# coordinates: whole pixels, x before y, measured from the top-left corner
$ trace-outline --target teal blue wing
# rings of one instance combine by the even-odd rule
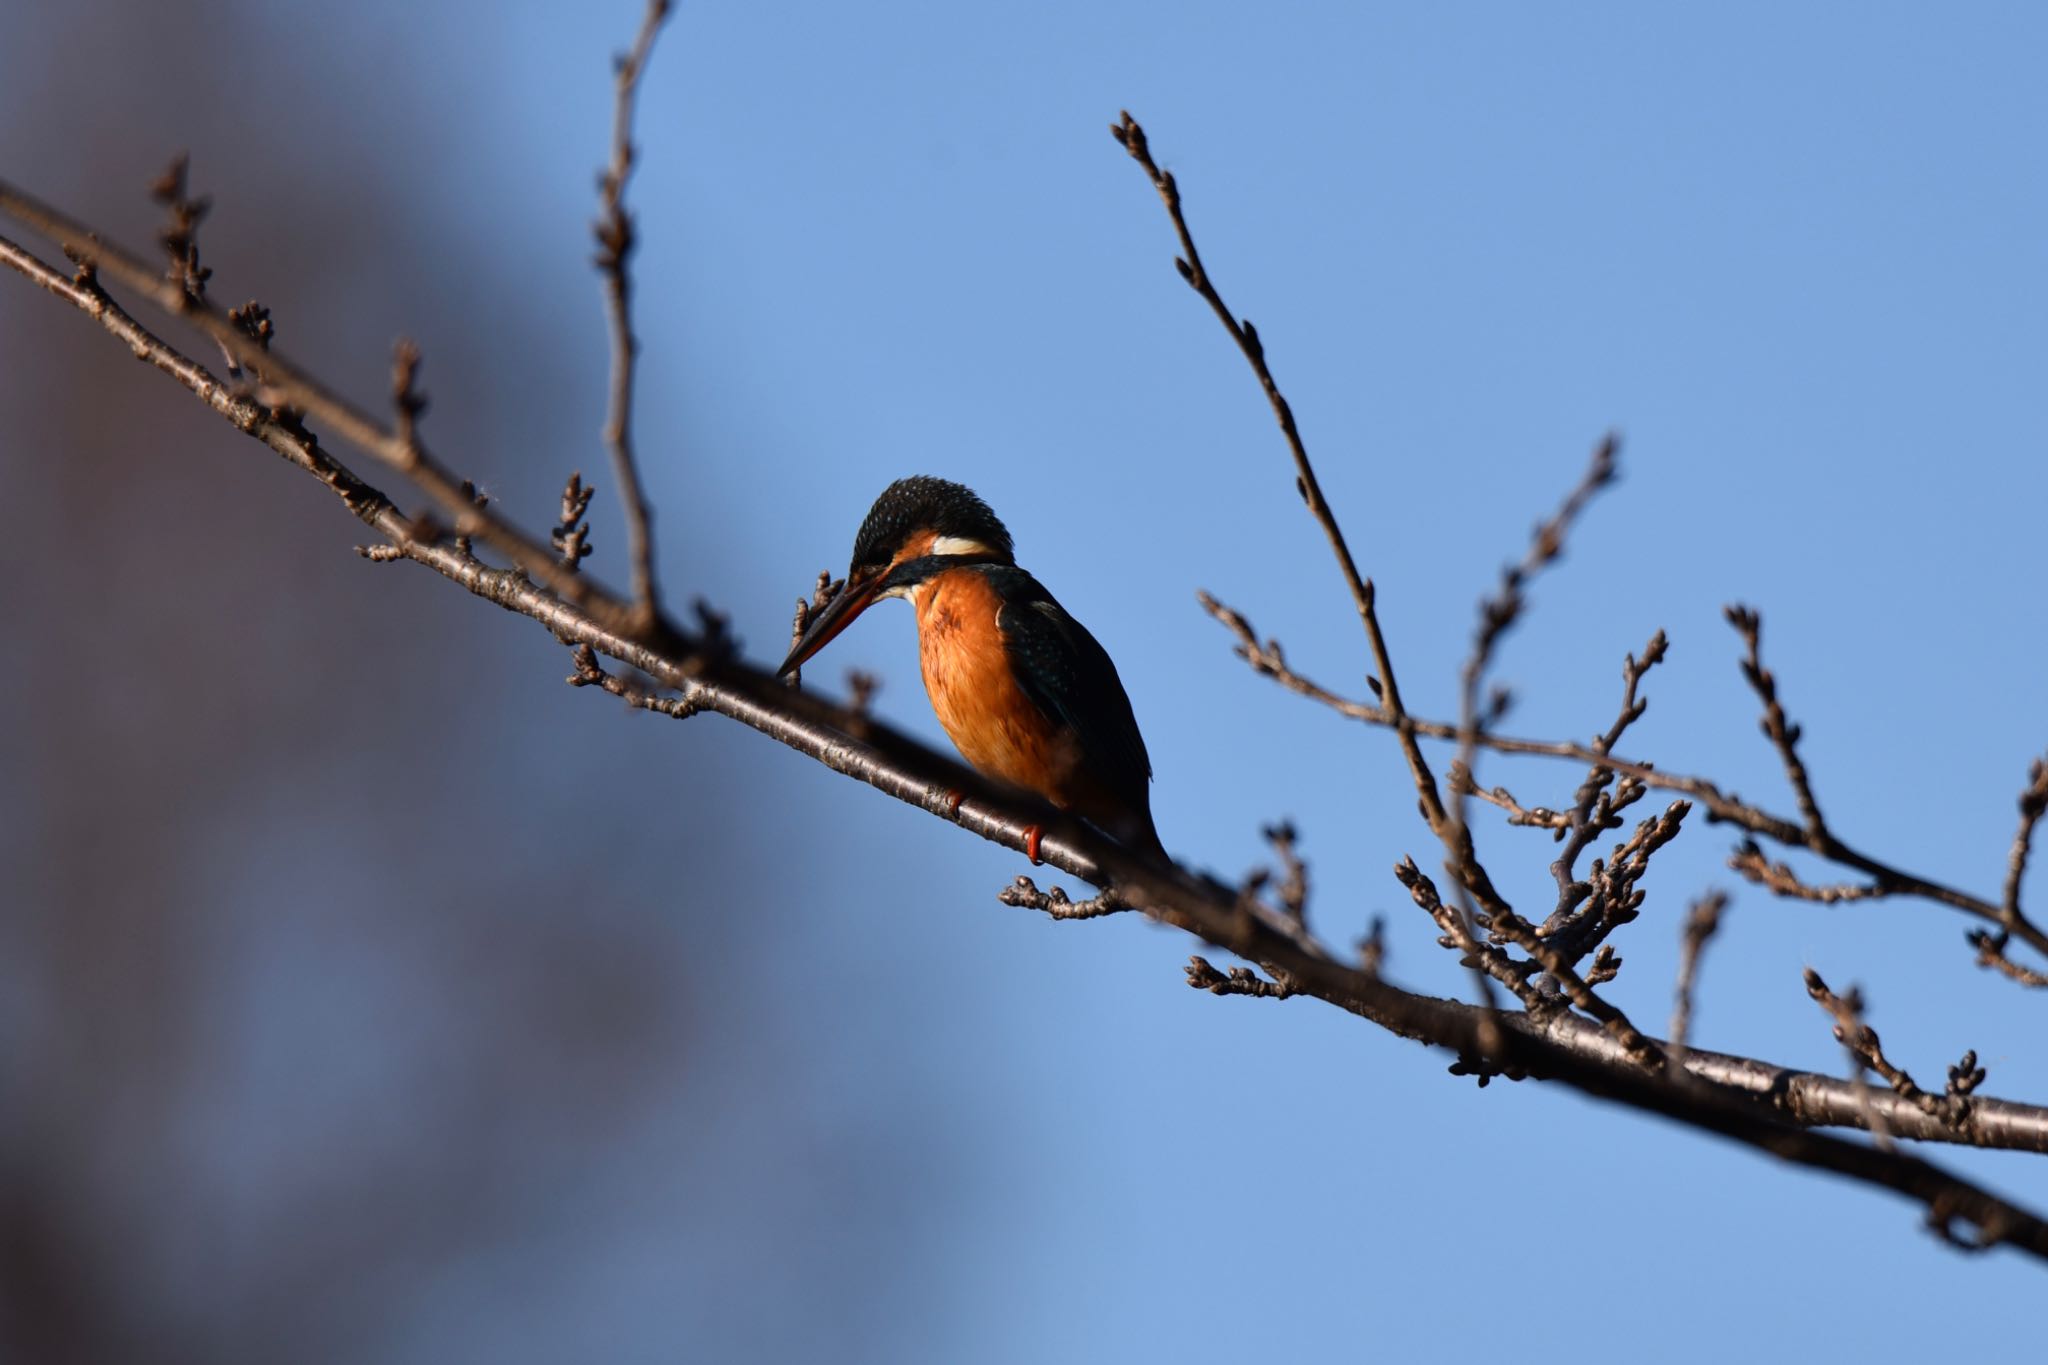
[[[1148,784],[1152,767],[1130,702],[1108,652],[1026,572],[1006,565],[983,568],[1002,601],[998,622],[1013,671],[1025,693],[1040,710],[1074,733],[1093,779],[1143,819],[1142,829],[1108,831],[1129,842],[1158,843],[1150,824]]]

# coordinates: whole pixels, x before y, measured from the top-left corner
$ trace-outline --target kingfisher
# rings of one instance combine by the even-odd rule
[[[1150,761],[1128,697],[1107,651],[1033,576],[1016,565],[1011,534],[981,498],[960,484],[925,475],[897,480],[881,493],[859,528],[844,586],[813,619],[777,672],[783,676],[810,659],[874,602],[906,597],[917,611],[922,677],[937,718],[967,763],[987,776],[1035,793],[1134,850],[1166,858],[1149,807]],[[1037,863],[1042,827],[1026,829],[1027,856]]]

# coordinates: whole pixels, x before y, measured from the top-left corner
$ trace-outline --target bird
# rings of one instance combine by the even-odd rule
[[[879,496],[859,527],[843,587],[814,615],[777,672],[784,677],[815,655],[874,603],[887,598],[907,598],[917,612],[922,678],[937,718],[967,764],[985,775],[1036,794],[1135,851],[1168,860],[1149,807],[1150,760],[1130,701],[1108,652],[1032,575],[1016,565],[1011,534],[983,500],[964,485],[927,475],[893,481]],[[1026,827],[1026,856],[1038,863],[1042,826]]]

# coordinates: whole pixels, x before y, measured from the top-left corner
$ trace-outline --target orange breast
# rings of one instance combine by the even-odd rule
[[[1074,748],[1015,682],[998,626],[1001,601],[985,577],[970,569],[953,569],[932,579],[917,601],[923,678],[935,713],[964,759],[979,771],[1036,792],[1059,805],[1068,805],[1066,787],[1074,766]]]

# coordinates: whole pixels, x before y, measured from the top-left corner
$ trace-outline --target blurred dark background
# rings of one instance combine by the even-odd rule
[[[17,517],[4,542],[7,654],[0,676],[0,844],[7,869],[0,942],[0,1353],[20,1362],[552,1358],[570,1340],[607,1359],[646,1334],[647,1308],[605,1332],[618,1300],[670,1280],[731,1309],[725,1332],[790,1357],[845,1358],[849,1333],[889,1355],[888,1270],[851,1253],[849,1236],[915,1246],[920,1218],[897,1197],[898,1171],[944,1181],[947,1117],[835,1105],[819,1053],[741,1002],[782,991],[770,966],[821,904],[764,914],[753,872],[787,852],[762,810],[711,796],[744,782],[760,751],[729,732],[690,744],[561,685],[568,656],[544,636],[416,574],[382,572],[350,552],[363,531],[312,485],[12,279],[0,293],[0,456]],[[181,146],[218,206],[201,239],[224,300],[258,292],[276,313],[282,343],[374,403],[392,338],[410,332],[426,349],[434,438],[483,461],[492,491],[541,522],[572,464],[595,471],[604,353],[585,241],[520,222],[526,195],[487,210],[454,187],[467,163],[518,156],[461,114],[455,83],[495,81],[482,50],[408,20],[291,34],[281,12],[239,5],[83,4],[15,13],[1,64],[5,173],[140,246],[156,228],[143,182]],[[629,36],[632,8],[587,23],[572,97],[589,132],[605,111],[608,51]],[[692,505],[664,506],[665,568],[692,583]],[[595,139],[549,196],[572,226],[603,145]],[[535,1342],[519,1304],[576,1328]],[[716,1345],[704,1322],[661,1340]],[[772,1195],[735,1172],[775,1169]]]
[[[0,277],[0,622],[0,1354],[22,1361],[1242,1359],[1248,1352],[1492,1359],[1465,1268],[1527,1265],[1547,1302],[1600,1305],[1588,1356],[1717,1361],[1758,1341],[1847,1354],[2005,1344],[2011,1314],[1941,1304],[2024,1304],[2036,1281],[2014,1256],[1964,1261],[1919,1233],[1910,1210],[1549,1089],[1450,1081],[1438,1059],[1319,1007],[1211,1000],[1177,984],[1189,942],[1137,922],[1061,926],[992,904],[1017,862],[710,716],[679,726],[567,688],[560,645],[409,565],[371,566],[332,499],[49,298]],[[642,113],[641,432],[668,590],[726,607],[754,658],[777,655],[794,595],[844,558],[860,513],[891,477],[931,471],[975,484],[1012,524],[1022,556],[1115,653],[1153,747],[1167,844],[1231,876],[1261,860],[1260,823],[1296,816],[1333,941],[1388,913],[1396,976],[1453,995],[1467,986],[1385,871],[1426,845],[1394,749],[1250,678],[1190,602],[1201,585],[1245,608],[1306,667],[1353,691],[1362,666],[1344,598],[1249,377],[1172,274],[1159,207],[1101,128],[1128,101],[1184,184],[1209,263],[1264,334],[1381,598],[1413,694],[1447,700],[1478,595],[1612,423],[1626,427],[1625,483],[1595,511],[1504,658],[1527,732],[1590,733],[1612,718],[1622,653],[1672,630],[1641,747],[1788,808],[1718,609],[1753,598],[1831,818],[1917,869],[1995,891],[2026,757],[2039,750],[2042,194],[2022,173],[2043,103],[2023,17],[1965,32],[1751,12],[1697,20],[1223,6],[869,7],[808,13],[685,4],[654,59]],[[138,248],[157,227],[144,187],[181,148],[216,207],[201,233],[216,299],[271,306],[281,347],[365,403],[381,404],[393,338],[419,340],[431,441],[529,526],[546,526],[570,468],[598,482],[596,572],[624,577],[599,433],[607,352],[588,235],[610,116],[609,66],[640,6],[76,2],[16,8],[0,48],[0,172]],[[1842,1058],[1797,982],[1802,964],[1868,986],[1888,1046],[1926,1080],[1975,1045],[1999,1095],[2048,1096],[2036,1002],[1971,967],[1959,920],[1926,906],[1788,907],[1742,891],[1704,974],[1699,1043],[1837,1071]],[[1661,1030],[1683,902],[1726,872],[1724,832],[1696,828],[1662,859],[1616,997]],[[876,613],[828,659],[883,676],[882,713],[942,744],[917,685],[907,613]],[[1486,828],[1503,883],[1540,905],[1548,842]],[[2037,1160],[1940,1154],[2021,1199],[2048,1200]],[[1486,776],[1556,805],[1576,774],[1504,764]],[[1621,1263],[1640,1292],[1609,1293],[1577,1270]],[[1674,1303],[1741,1304],[1694,1321]]]

